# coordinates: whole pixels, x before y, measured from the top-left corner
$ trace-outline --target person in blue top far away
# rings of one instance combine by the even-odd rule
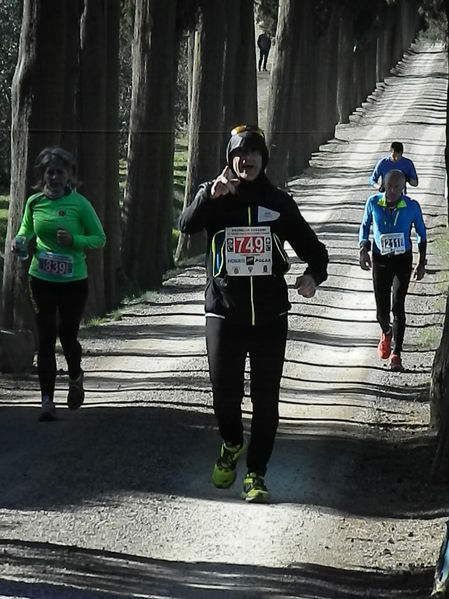
[[[398,141],[392,141],[390,148],[390,152],[389,156],[380,159],[376,165],[369,179],[369,184],[374,187],[380,192],[385,191],[385,178],[388,172],[392,170],[398,170],[402,171],[405,177],[405,182],[416,188],[418,184],[418,178],[414,164],[411,160],[403,156],[404,147],[402,143]],[[404,192],[406,195],[406,185],[404,185]]]

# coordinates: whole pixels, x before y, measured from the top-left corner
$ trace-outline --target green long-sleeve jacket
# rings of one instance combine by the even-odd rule
[[[82,195],[74,190],[61,197],[54,199],[49,198],[40,192],[33,195],[28,198],[20,227],[16,235],[26,236],[28,241],[36,235],[36,246],[29,270],[31,276],[48,281],[57,282],[66,282],[80,280],[87,278],[87,267],[85,257],[85,250],[103,247],[106,239],[101,223],[91,203]],[[69,248],[57,244],[57,228],[65,228],[73,237],[73,244]]]

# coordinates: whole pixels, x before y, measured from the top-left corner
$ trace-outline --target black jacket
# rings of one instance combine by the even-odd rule
[[[207,233],[206,266],[207,272],[207,282],[205,296],[205,311],[239,323],[255,325],[270,321],[291,308],[284,274],[289,268],[288,258],[283,248],[285,240],[289,243],[299,258],[308,264],[304,274],[312,275],[317,285],[327,278],[328,252],[304,219],[292,197],[271,184],[263,173],[253,182],[242,182],[236,189],[236,195],[230,194],[211,199],[210,193],[212,182],[205,183],[200,186],[191,205],[185,209],[180,218],[180,230],[184,233],[193,234],[205,229]],[[270,226],[272,240],[272,274],[264,276],[227,276],[226,267],[225,228],[238,226]]]

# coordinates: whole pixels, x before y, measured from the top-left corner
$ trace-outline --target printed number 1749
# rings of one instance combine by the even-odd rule
[[[234,239],[234,252],[237,253],[250,253],[248,254],[263,253],[264,251],[264,236],[236,236]]]

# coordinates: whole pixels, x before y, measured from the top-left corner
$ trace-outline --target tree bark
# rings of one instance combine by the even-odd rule
[[[298,86],[294,86],[295,76],[294,60],[291,55],[293,51],[296,61],[300,60],[297,41],[299,36],[295,30],[298,20],[295,13],[300,9],[300,4],[293,0],[280,0],[275,44],[276,48],[276,57],[271,76],[267,115],[267,138],[270,157],[267,169],[267,174],[274,183],[281,186],[285,184],[288,174],[288,164],[291,148],[289,128],[290,114],[292,110],[300,111],[302,107],[298,93]]]
[[[118,302],[117,283],[117,272],[120,261],[120,225],[118,144],[119,146],[118,119],[118,51],[120,4],[106,0],[86,0],[81,23],[80,86],[79,101],[79,168],[82,185],[80,190],[92,203],[108,235],[106,250],[95,250],[87,255],[89,278],[89,296],[85,311],[85,315],[98,315],[115,306]]]
[[[121,216],[119,178],[119,158],[120,136],[119,109],[119,72],[120,68],[119,59],[120,2],[109,2],[107,6],[107,43],[106,47],[107,57],[107,71],[106,96],[108,100],[106,106],[106,127],[105,190],[106,206],[104,218],[104,227],[107,232],[107,242],[104,249],[104,278],[105,306],[108,311],[117,307],[123,293],[121,273]]]
[[[107,103],[106,94],[106,67],[107,63],[106,48],[107,33],[106,29],[107,15],[106,0],[86,0],[81,21],[80,88],[79,101],[79,170],[82,183],[80,190],[92,203],[102,223],[105,217],[105,195],[106,147],[105,139],[106,133],[105,107]],[[98,250],[88,255],[89,293],[85,314],[89,316],[105,312],[103,252]]]
[[[430,396],[431,420],[431,425],[438,431],[436,451],[432,465],[431,478],[434,483],[445,483],[449,481],[449,297],[446,304],[445,320],[440,344],[435,354],[432,368]],[[448,90],[445,157],[446,173],[446,195],[449,172],[449,88]],[[445,0],[444,7],[447,19],[449,36],[449,0]]]
[[[66,4],[57,0],[24,0],[22,25],[18,60],[12,84],[12,121],[11,144],[12,152],[10,204],[5,252],[2,301],[2,324],[9,328],[30,328],[34,327],[28,288],[26,267],[10,251],[11,240],[19,226],[27,197],[33,190],[32,166],[37,155],[42,148],[49,145],[60,145],[63,117],[66,109],[71,113],[72,107],[66,107],[64,88],[66,73],[66,64],[67,18]]]
[[[136,5],[133,47],[133,86],[128,157],[128,174],[124,206],[123,263],[126,275],[132,287],[141,290],[161,285],[163,273],[172,266],[172,244],[171,239],[173,190],[174,116],[174,101],[177,66],[176,0],[137,0]]]
[[[219,171],[221,164],[221,149],[222,133],[224,128],[222,107],[223,103],[223,80],[225,48],[225,38],[226,8],[221,0],[206,0],[202,3],[200,17],[195,39],[193,80],[191,110],[189,126],[189,147],[184,202],[184,208],[190,203],[194,192],[200,182],[214,178]],[[204,234],[188,235],[180,234],[176,255],[177,260],[204,253]]]
[[[254,9],[252,0],[231,0],[227,3],[226,24],[226,33],[224,59],[223,94],[223,125],[221,133],[216,140],[220,149],[220,167],[223,168],[225,164],[225,150],[231,129],[235,126],[241,124],[258,125],[257,96],[257,82],[254,23]],[[235,18],[236,14],[240,18]]]
[[[338,67],[337,78],[336,99],[338,123],[348,123],[350,115],[353,109],[353,105],[351,97],[352,70],[353,68],[353,16],[351,12],[340,8],[338,23]]]

